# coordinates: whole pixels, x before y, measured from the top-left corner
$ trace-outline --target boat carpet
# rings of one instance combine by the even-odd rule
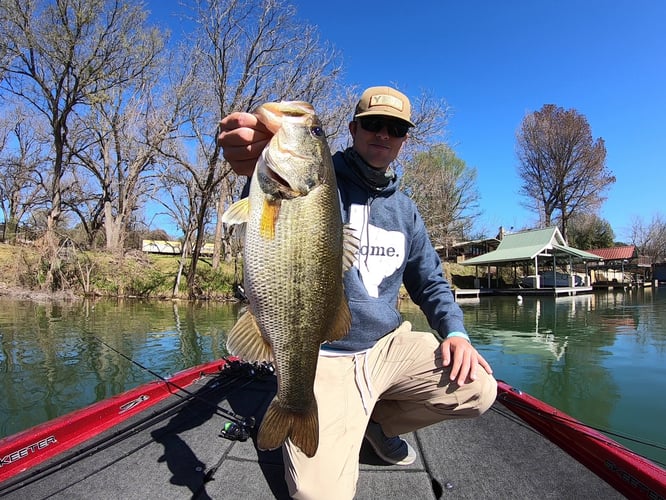
[[[239,415],[254,416],[259,423],[276,390],[275,376],[227,381],[222,377],[202,379],[179,396],[173,396],[96,439],[0,485],[0,497],[8,499],[185,499],[287,499],[281,452],[258,452],[254,445],[255,431],[247,441],[233,441],[220,437],[220,431],[232,417],[219,410],[218,406]],[[604,499],[623,498],[618,492],[556,446],[544,438],[498,403],[478,419],[443,422],[405,436],[418,452],[418,459],[411,466],[391,466],[383,464],[364,443],[361,452],[357,499],[470,499],[499,498],[528,499],[569,498]]]

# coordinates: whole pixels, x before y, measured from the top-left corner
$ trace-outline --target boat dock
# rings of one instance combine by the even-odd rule
[[[460,299],[478,299],[483,293],[484,295],[489,293],[489,291],[477,288],[475,289],[470,289],[454,288],[452,289],[456,302]]]
[[[258,423],[276,391],[275,376],[225,382],[218,377],[203,377],[184,393],[175,394],[104,433],[92,442],[86,442],[36,467],[0,484],[0,496],[7,500],[40,499],[176,499],[287,499],[281,451],[261,452],[255,446],[256,428],[251,429],[246,440],[231,440],[219,435],[234,415],[253,416]],[[484,416],[471,420],[447,421],[404,436],[418,452],[417,461],[409,466],[389,466],[378,459],[366,445],[361,450],[357,500],[391,499],[590,498],[617,499],[625,497],[498,402]]]
[[[548,296],[575,296],[575,295],[591,293],[593,291],[593,287],[589,286],[579,286],[575,287],[553,287],[531,288],[523,288],[511,289],[509,294],[514,295],[529,296],[533,295]],[[508,294],[503,290],[497,290],[498,294]]]
[[[591,286],[579,286],[575,287],[557,287],[527,288],[504,288],[482,289],[463,289],[457,288],[453,289],[454,296],[456,301],[460,299],[479,299],[481,296],[490,295],[537,296],[571,296],[580,294],[591,293],[595,288]]]

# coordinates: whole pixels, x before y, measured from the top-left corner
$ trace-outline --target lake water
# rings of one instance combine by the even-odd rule
[[[572,297],[525,297],[520,302],[514,297],[489,297],[461,301],[469,333],[475,345],[493,367],[495,376],[594,427],[612,433],[614,439],[662,464],[666,464],[666,432],[662,424],[666,419],[666,289],[647,289],[622,292],[600,292]],[[145,301],[88,301],[54,304],[0,299],[0,438],[155,379],[152,375],[103,344],[105,343],[139,364],[165,377],[178,371],[225,355],[225,336],[240,312],[238,304],[197,304]],[[404,316],[418,329],[428,329],[421,312],[407,300],[400,306]]]

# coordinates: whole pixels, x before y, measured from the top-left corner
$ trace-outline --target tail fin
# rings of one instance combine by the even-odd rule
[[[280,447],[288,437],[293,444],[299,447],[303,453],[309,457],[315,456],[318,446],[318,416],[316,400],[309,409],[303,412],[295,412],[281,407],[277,396],[271,403],[264,417],[258,434],[257,445],[260,450],[272,450]]]

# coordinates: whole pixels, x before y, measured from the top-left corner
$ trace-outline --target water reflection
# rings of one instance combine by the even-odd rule
[[[569,297],[524,297],[522,301],[512,297],[481,298],[477,305],[462,304],[466,325],[475,344],[492,366],[497,377],[551,403],[562,410],[576,415],[599,426],[608,426],[610,422],[608,417],[619,397],[612,371],[607,368],[605,360],[614,341],[614,334],[607,334],[596,325],[591,314],[596,307],[594,294]],[[600,392],[605,395],[601,400],[591,399],[590,394]],[[412,310],[413,318],[419,318],[418,310]],[[422,327],[426,325],[414,319]]]
[[[222,357],[227,354],[224,345],[225,332],[234,324],[238,307],[234,305],[133,301],[129,300],[64,303],[55,304],[4,300],[0,318],[0,369],[3,375],[0,385],[0,437],[7,435],[124,391],[155,378],[147,372],[103,345],[98,338],[127,357],[165,377],[191,366]]]
[[[666,400],[663,396],[666,377],[666,290],[646,290],[600,293],[558,298],[548,297],[484,297],[473,302],[461,303],[473,342],[494,368],[496,376],[589,424],[665,445],[662,424],[666,417]],[[98,339],[142,365],[165,377],[185,368],[225,356],[225,336],[238,318],[238,304],[161,302],[130,300],[106,300],[56,304],[0,299],[0,438],[155,379],[152,375],[103,345]],[[407,301],[400,305],[404,316],[420,330],[430,329],[417,307]],[[634,443],[622,443],[666,463],[666,452],[642,448]]]

